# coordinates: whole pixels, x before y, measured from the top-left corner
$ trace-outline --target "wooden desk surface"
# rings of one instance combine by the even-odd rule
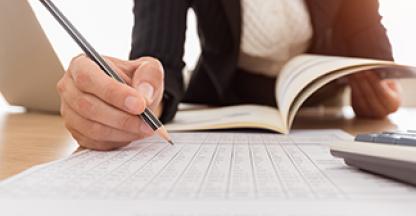
[[[62,158],[71,154],[79,147],[66,130],[60,116],[56,115],[39,114],[31,113],[2,113],[0,116],[0,179],[4,179],[20,172],[33,166]]]
[[[63,158],[71,154],[77,150],[78,146],[66,130],[60,117],[56,115],[52,115],[32,113],[12,113],[4,112],[0,114],[0,180],[10,177],[24,170],[36,165]],[[415,129],[416,109],[402,109],[388,118],[383,120],[377,120],[355,119],[351,109],[335,110],[329,110],[318,109],[314,110],[305,110],[295,121],[294,128],[301,129],[326,129],[333,128],[342,129],[352,134],[399,129]]]

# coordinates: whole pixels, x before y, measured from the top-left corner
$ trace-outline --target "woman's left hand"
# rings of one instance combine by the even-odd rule
[[[381,80],[375,72],[371,71],[366,71],[355,74],[348,76],[348,82],[351,89],[351,100],[352,106],[357,116],[361,117],[372,118],[384,118],[389,114],[394,112],[398,110],[401,104],[401,86],[397,81],[393,80]]]

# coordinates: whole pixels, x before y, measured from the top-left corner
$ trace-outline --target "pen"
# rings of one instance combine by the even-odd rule
[[[88,42],[81,34],[63,14],[50,0],[39,0],[55,18],[67,32],[75,41],[81,48],[89,58],[95,62],[107,75],[120,82],[120,83],[127,84],[123,78],[118,75],[116,71],[112,69],[109,65]],[[157,134],[172,145],[174,145],[171,138],[169,134],[163,125],[150,109],[145,108],[145,110],[140,116]]]

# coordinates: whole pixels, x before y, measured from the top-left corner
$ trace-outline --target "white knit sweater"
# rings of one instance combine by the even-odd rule
[[[254,73],[262,74],[267,76],[276,77],[286,62],[291,58],[306,51],[313,34],[309,13],[305,4],[304,0],[241,0],[243,12],[243,19],[241,45],[241,49],[239,59],[239,67]]]

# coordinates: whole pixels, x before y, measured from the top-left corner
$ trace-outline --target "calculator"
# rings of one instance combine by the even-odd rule
[[[354,141],[342,141],[331,144],[331,154],[336,157],[343,158],[346,164],[370,172],[381,175],[411,184],[416,185],[416,131],[412,130],[407,131],[385,132],[377,133],[361,134],[355,137]]]
[[[364,134],[358,135],[355,139],[355,141],[362,142],[376,143],[380,143],[396,145],[402,145],[415,146],[416,148],[416,131],[407,131],[405,132],[388,132],[376,133]]]

